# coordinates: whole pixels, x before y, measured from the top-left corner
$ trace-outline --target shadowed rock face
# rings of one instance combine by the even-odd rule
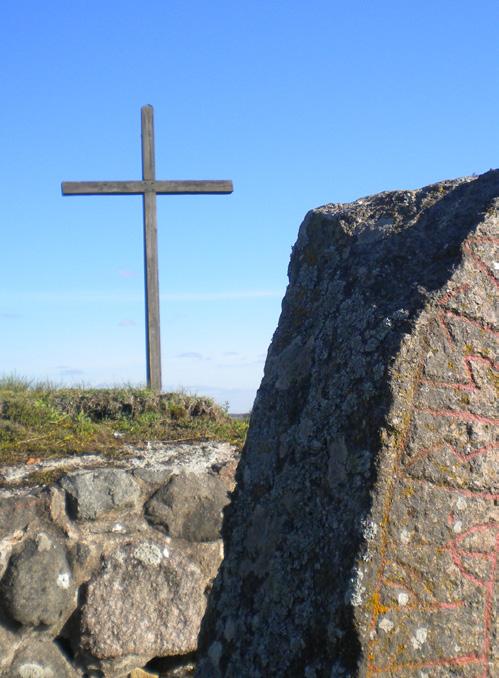
[[[200,636],[199,676],[328,676],[447,676],[454,668],[463,676],[492,676],[494,611],[492,600],[497,526],[494,515],[493,429],[498,417],[493,411],[495,274],[493,251],[499,223],[499,174],[496,169],[476,178],[447,181],[418,190],[384,193],[343,205],[326,205],[307,214],[291,257],[288,288],[253,411],[248,439],[237,474],[238,486],[224,521],[225,559],[214,586]]]

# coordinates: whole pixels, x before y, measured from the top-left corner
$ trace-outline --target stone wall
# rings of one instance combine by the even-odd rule
[[[331,204],[311,211],[304,219],[289,267],[289,284],[252,415],[247,443],[237,473],[238,485],[223,526],[226,555],[214,585],[201,631],[199,677],[371,677],[438,678],[451,675],[483,678],[497,675],[497,613],[494,605],[498,524],[494,457],[498,419],[494,387],[497,383],[497,254],[499,215],[499,174],[498,170],[476,177],[443,182],[419,190],[384,193],[346,204]]]
[[[2,483],[0,490],[0,675],[10,678],[67,678],[79,676],[124,676],[152,660],[166,668],[160,675],[191,676],[198,631],[206,604],[206,596],[223,554],[220,532],[223,505],[227,504],[238,456],[233,446],[211,443],[201,445],[150,445],[144,450],[129,450],[128,457],[118,462],[91,455],[75,457],[0,468]],[[60,479],[49,483],[47,478],[56,474]]]

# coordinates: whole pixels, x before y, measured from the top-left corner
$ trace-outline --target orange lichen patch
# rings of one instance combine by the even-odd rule
[[[388,612],[390,608],[387,606],[381,603],[381,597],[379,591],[375,591],[370,600],[370,605],[372,612],[373,618],[376,618]]]

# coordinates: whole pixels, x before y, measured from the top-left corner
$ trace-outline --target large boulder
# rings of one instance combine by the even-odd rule
[[[7,678],[77,678],[80,674],[69,663],[57,646],[50,642],[38,640],[32,640],[16,654],[12,665],[9,671],[4,674]]]
[[[146,506],[146,517],[154,525],[162,529],[170,536],[184,539],[194,542],[208,542],[220,539],[220,532],[222,524],[222,511],[229,501],[227,489],[222,480],[215,475],[209,474],[181,473],[172,477],[167,483],[156,492]]]
[[[100,469],[99,470],[78,472],[64,477],[61,481],[61,486],[66,492],[69,510],[72,516],[79,520],[94,520],[112,511],[121,511],[135,506],[140,498],[140,490],[135,480],[123,469]]]
[[[492,676],[496,653],[494,591],[497,551],[497,489],[493,457],[498,416],[494,400],[497,280],[499,209],[499,173],[496,169],[476,178],[447,181],[418,190],[384,193],[343,205],[333,204],[311,211],[304,219],[289,267],[289,285],[253,411],[248,438],[237,473],[238,485],[224,522],[225,558],[213,589],[200,637],[199,677],[260,677],[296,676],[336,678],[378,676],[421,678]]]
[[[0,586],[0,603],[9,616],[19,624],[36,627],[41,626],[51,627],[61,625],[76,606],[75,586],[64,547],[57,538],[44,532],[39,532],[34,539],[27,540],[20,552],[12,556]]]
[[[79,646],[99,660],[98,667],[107,669],[111,675],[118,675],[117,665],[122,672],[128,664],[130,669],[145,664],[150,658],[188,654],[196,649],[199,628],[206,604],[204,592],[209,580],[192,560],[184,554],[180,545],[167,545],[163,542],[149,540],[122,546],[104,559],[100,571],[88,584],[81,616],[81,634]]]

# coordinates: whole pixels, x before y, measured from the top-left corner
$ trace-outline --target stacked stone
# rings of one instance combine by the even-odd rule
[[[201,633],[199,676],[237,678],[294,676],[325,677],[491,678],[498,675],[496,589],[498,537],[497,438],[497,306],[499,222],[499,170],[476,177],[446,181],[419,190],[383,193],[348,204],[331,204],[311,211],[302,223],[289,268],[289,284],[253,411],[248,438],[237,473],[238,485],[224,522],[225,559],[214,585]]]
[[[171,675],[190,675],[199,627],[206,605],[206,593],[219,566],[223,551],[220,536],[222,512],[232,488],[237,456],[235,449],[225,443],[170,447],[167,463],[154,463],[154,451],[145,452],[139,461],[131,457],[118,468],[108,464],[101,468],[74,470],[52,485],[25,487],[26,481],[0,490],[0,675],[12,678],[72,678],[76,676],[123,676],[154,659],[171,657],[169,664],[177,669]],[[8,477],[9,468],[1,471]]]

